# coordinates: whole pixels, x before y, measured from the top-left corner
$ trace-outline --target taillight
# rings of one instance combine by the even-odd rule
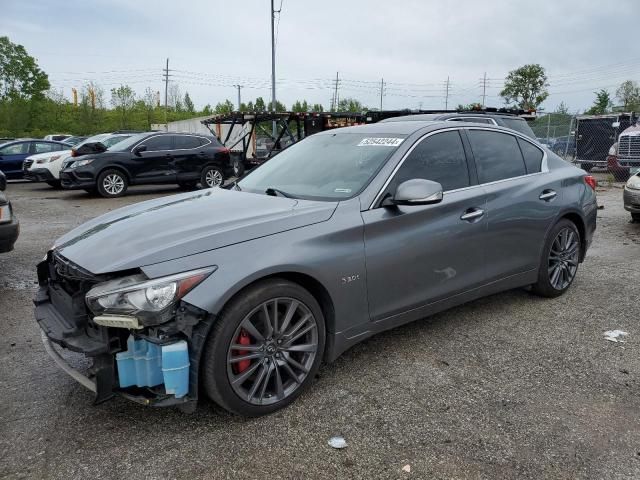
[[[591,175],[586,175],[584,178],[584,182],[588,185],[595,191],[595,190],[597,186],[597,180]]]

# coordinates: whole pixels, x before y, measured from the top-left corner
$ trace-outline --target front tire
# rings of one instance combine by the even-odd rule
[[[538,281],[532,287],[532,291],[541,296],[551,298],[557,297],[565,293],[574,281],[578,269],[582,240],[575,224],[567,219],[562,219],[553,227],[548,236],[544,246],[538,274]]]
[[[201,176],[201,183],[203,188],[207,188],[220,187],[224,182],[224,174],[221,169],[215,166],[208,166],[203,169]]]
[[[631,213],[632,220],[635,222],[640,222],[640,213]]]
[[[51,187],[56,189],[60,189],[61,187],[61,181],[59,180],[50,180],[45,182]]]
[[[125,174],[119,170],[113,169],[107,169],[100,174],[97,181],[97,190],[100,195],[106,198],[114,198],[122,196],[126,193],[128,186],[128,180]]]
[[[224,310],[214,325],[205,346],[202,369],[204,388],[209,398],[228,411],[243,416],[258,416],[268,414],[285,407],[295,400],[313,380],[321,363],[325,341],[325,321],[319,304],[309,292],[297,284],[278,278],[259,282],[238,295]]]

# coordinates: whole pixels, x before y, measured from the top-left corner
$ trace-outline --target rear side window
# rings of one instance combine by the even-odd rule
[[[479,182],[486,183],[521,176],[526,174],[525,164],[517,140],[514,136],[508,134],[491,131],[477,130],[469,130],[468,134],[475,160]]]
[[[172,135],[162,135],[153,137],[143,142],[143,145],[147,146],[147,151],[154,151],[169,150],[173,148]]]
[[[45,153],[59,150],[58,144],[41,142],[35,142],[34,147],[34,152],[37,153]]]
[[[200,139],[198,137],[190,136],[175,136],[175,149],[192,149],[200,147],[201,145]]]
[[[536,173],[541,171],[541,167],[543,155],[543,153],[540,149],[528,142],[519,138],[517,140],[523,155],[526,167],[528,173]]]
[[[419,178],[439,182],[442,186],[444,191],[462,188],[470,185],[468,167],[464,150],[460,135],[457,131],[452,131],[435,134],[429,137],[419,143],[408,156],[397,173],[395,180],[395,186],[407,180]]]

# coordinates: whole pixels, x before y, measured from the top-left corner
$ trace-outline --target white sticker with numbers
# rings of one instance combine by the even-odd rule
[[[357,146],[361,147],[362,146],[378,146],[397,147],[403,142],[404,138],[363,138]]]

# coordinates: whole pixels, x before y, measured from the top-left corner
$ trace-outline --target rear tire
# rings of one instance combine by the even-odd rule
[[[214,324],[206,342],[201,368],[203,375],[204,388],[209,398],[229,412],[244,416],[258,416],[268,414],[285,407],[295,400],[313,381],[321,363],[325,342],[325,323],[322,311],[316,299],[306,290],[299,285],[283,279],[274,278],[260,282],[248,288],[228,304]],[[237,357],[250,356],[246,360]]]
[[[210,166],[205,167],[202,172],[201,177],[201,184],[203,188],[208,188],[219,187],[223,185],[224,181],[224,175],[223,171],[219,168],[215,166]]]
[[[538,273],[538,280],[532,287],[532,291],[538,295],[550,298],[558,297],[566,292],[574,281],[578,268],[582,242],[579,232],[575,224],[567,219],[562,219],[551,229],[545,243],[543,250]]]
[[[126,176],[122,171],[114,169],[107,169],[100,174],[97,181],[97,190],[100,195],[106,198],[114,198],[123,196],[126,192],[128,187],[128,180]]]
[[[632,220],[636,222],[640,222],[640,213],[631,213]]]

